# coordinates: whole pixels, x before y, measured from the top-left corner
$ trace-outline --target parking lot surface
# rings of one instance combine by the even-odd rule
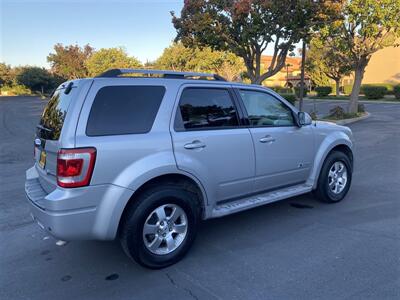
[[[174,266],[158,271],[147,270],[130,261],[120,249],[118,242],[78,241],[59,246],[31,220],[24,192],[25,170],[33,164],[33,132],[45,102],[35,97],[0,97],[0,299],[236,299],[400,299],[400,104],[365,104],[366,108],[372,114],[370,118],[350,125],[356,139],[355,170],[351,189],[346,199],[341,203],[330,205],[317,202],[311,194],[289,199],[226,217],[203,222],[194,246],[184,260]],[[337,104],[326,101],[317,103],[317,110],[322,112]],[[312,103],[307,102],[305,108],[310,111]]]

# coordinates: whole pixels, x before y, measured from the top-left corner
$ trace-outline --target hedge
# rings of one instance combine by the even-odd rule
[[[370,86],[365,86],[362,88],[362,92],[363,92],[367,99],[380,99],[384,97],[387,92],[387,88],[384,86],[376,86],[368,85]]]
[[[394,85],[392,84],[376,83],[378,84],[362,84],[360,90],[361,93],[365,94],[365,88],[374,87],[381,87],[386,88],[386,95],[393,94]]]
[[[3,95],[12,96],[25,95],[29,95],[32,93],[30,89],[23,85],[14,85],[12,86],[2,86],[0,89],[0,94]]]
[[[269,87],[273,90],[278,93],[286,94],[290,94],[293,93],[293,89],[291,88],[279,86],[272,86],[274,87]]]
[[[330,86],[318,86],[320,87],[316,87],[315,90],[317,92],[317,96],[322,97],[328,96],[332,91],[332,87]]]
[[[393,87],[393,92],[396,99],[400,100],[400,85],[397,85]]]
[[[294,88],[296,97],[298,97],[299,99],[300,95],[300,87],[296,87]],[[307,95],[307,87],[304,86],[303,95],[303,97],[306,97]]]
[[[284,98],[293,105],[295,105],[296,97],[293,93],[289,94],[290,93],[283,93],[279,95]]]

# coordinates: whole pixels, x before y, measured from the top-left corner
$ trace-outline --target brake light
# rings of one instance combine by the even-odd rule
[[[58,152],[57,161],[57,182],[60,187],[68,188],[75,187],[80,187],[89,185],[93,171],[96,157],[96,148],[78,148],[76,149],[63,149]]]

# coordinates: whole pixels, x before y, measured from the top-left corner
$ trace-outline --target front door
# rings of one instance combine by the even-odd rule
[[[181,89],[173,128],[171,130],[175,156],[178,168],[192,174],[198,178],[206,188],[208,198],[212,205],[218,202],[242,196],[251,193],[253,189],[255,170],[255,158],[252,138],[248,129],[240,124],[240,119],[233,95],[233,91],[229,88],[218,86],[199,86],[186,85]]]
[[[309,176],[312,165],[314,154],[314,139],[311,125],[298,127],[295,121],[292,109],[272,94],[262,90],[239,89],[238,92],[246,110],[250,125],[250,131],[253,139],[256,157],[256,165],[255,188],[256,192],[264,191],[305,182]]]

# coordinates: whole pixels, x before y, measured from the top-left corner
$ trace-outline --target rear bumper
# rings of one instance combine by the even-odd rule
[[[26,171],[26,179],[25,188],[26,196],[30,205],[31,215],[38,225],[47,231],[52,235],[63,240],[87,240],[91,239],[102,240],[110,240],[115,238],[122,213],[133,192],[130,190],[114,185],[100,185],[77,188],[65,189],[57,187],[54,191],[48,193],[41,187],[38,174],[34,167]]]

